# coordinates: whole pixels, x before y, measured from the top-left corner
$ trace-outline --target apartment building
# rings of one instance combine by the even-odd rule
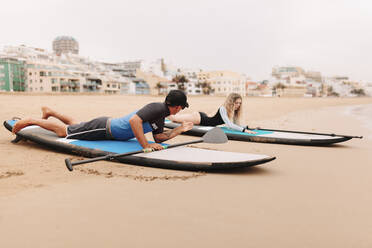
[[[31,92],[93,92],[113,94],[118,94],[122,93],[121,86],[129,83],[120,74],[113,71],[102,63],[89,60],[89,59],[73,54],[62,54],[59,56],[42,49],[23,46],[9,46],[4,48],[3,61],[5,56],[16,61],[22,61],[24,76],[24,87],[20,90]],[[4,90],[8,91],[13,89],[4,86]],[[9,85],[9,83],[4,83],[4,85]],[[17,78],[13,76],[13,79]]]
[[[70,36],[59,36],[55,38],[53,42],[53,50],[57,55],[61,55],[63,53],[67,53],[78,54],[79,52],[79,44],[76,39]]]
[[[291,78],[294,77],[298,77],[302,75],[305,75],[305,70],[300,67],[286,66],[288,67],[276,67],[272,68],[272,76],[278,79],[287,77]]]
[[[28,60],[26,63],[26,74],[27,78],[26,83],[26,91],[33,92],[82,92],[82,86],[86,80],[84,79],[86,78],[73,71],[60,64],[51,63],[46,61],[36,61]]]
[[[203,90],[201,84],[197,82],[199,81],[196,79],[192,78],[187,80],[190,80],[186,83],[185,84],[185,90],[188,95],[199,95],[203,94]]]
[[[20,60],[13,58],[8,58],[4,57],[6,58],[0,58],[0,91],[25,91],[25,83],[24,62]]]
[[[285,67],[274,67],[272,70],[272,75],[271,86],[273,90],[273,95],[280,96],[286,96],[290,97],[295,96],[297,97],[302,96],[310,96],[315,97],[324,94],[324,87],[322,81],[322,76],[320,72],[314,71],[306,71],[300,67],[290,66]],[[277,86],[280,85],[280,87]]]
[[[231,93],[238,93],[245,97],[246,93],[246,85],[247,77],[244,75],[236,72],[228,71],[208,71],[206,72],[202,72],[198,73],[198,82],[201,83],[207,82],[206,83],[210,84],[210,85],[214,94],[226,96]]]

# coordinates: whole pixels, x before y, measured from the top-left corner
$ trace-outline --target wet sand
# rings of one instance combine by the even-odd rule
[[[228,145],[199,144],[194,146],[247,153],[267,154],[278,157],[274,161],[254,168],[222,173],[198,173],[157,169],[102,161],[78,167],[73,173],[67,171],[63,161],[67,157],[79,157],[55,152],[30,142],[9,143],[15,137],[4,128],[0,128],[0,247],[240,247],[372,247],[372,217],[372,165],[372,123],[369,114],[371,110],[372,98],[339,99],[267,98],[244,98],[244,119],[247,124],[264,128],[289,129],[355,135],[363,135],[363,139],[354,139],[334,146],[322,147],[293,146],[229,141]],[[41,116],[40,106],[47,105],[84,121],[98,116],[121,116],[153,101],[163,101],[163,97],[137,96],[0,94],[1,107],[0,116],[3,121],[14,117]],[[203,111],[212,115],[225,100],[221,97],[190,97],[190,111]],[[195,139],[189,136],[179,136],[168,143],[174,143]]]

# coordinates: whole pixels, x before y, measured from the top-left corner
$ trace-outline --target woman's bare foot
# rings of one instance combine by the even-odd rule
[[[13,127],[12,129],[12,133],[15,134],[23,128],[27,126],[32,125],[32,119],[24,119],[17,121]]]
[[[42,119],[48,119],[52,114],[53,110],[48,107],[44,106],[41,108],[42,112]]]
[[[249,130],[245,130],[246,133],[251,134],[256,134],[256,132]]]

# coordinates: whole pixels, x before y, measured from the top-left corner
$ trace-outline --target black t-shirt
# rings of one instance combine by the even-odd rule
[[[157,102],[155,103],[151,103],[146,105],[135,113],[141,118],[143,122],[149,122],[153,130],[153,134],[157,134],[162,133],[164,129],[164,125],[165,117],[169,116],[170,114],[169,110],[166,104],[164,103]]]

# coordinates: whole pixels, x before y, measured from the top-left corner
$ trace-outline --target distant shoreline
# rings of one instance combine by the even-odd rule
[[[166,95],[162,94],[158,95],[146,94],[141,95],[139,94],[113,94],[94,92],[43,92],[45,93],[39,92],[1,92],[0,90],[0,95],[12,95],[35,96],[79,96],[83,95],[88,96],[130,96],[153,97],[163,97]],[[314,97],[292,96],[273,97],[255,96],[244,96],[244,98],[261,99],[259,98],[266,99],[264,98],[271,99],[276,99],[285,98],[292,99],[290,98],[307,99],[365,99],[372,99],[372,97],[365,96],[351,97],[345,97],[347,96],[339,97]],[[227,97],[222,95],[188,95],[188,97],[194,97],[198,98],[203,97]]]

